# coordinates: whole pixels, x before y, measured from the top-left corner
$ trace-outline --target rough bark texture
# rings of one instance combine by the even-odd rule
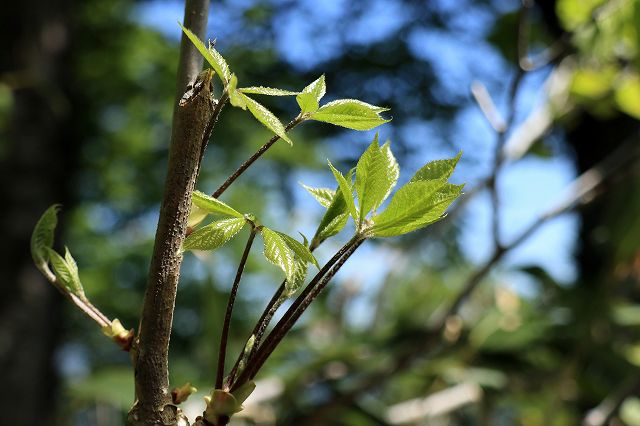
[[[0,374],[3,392],[0,400],[1,424],[16,425],[52,424],[57,384],[52,357],[61,326],[57,312],[61,299],[35,268],[30,255],[29,238],[32,229],[40,214],[53,202],[61,202],[68,206],[70,199],[69,185],[78,139],[73,133],[76,103],[69,91],[68,79],[69,25],[65,18],[69,5],[67,0],[29,0],[20,2],[4,2],[0,16],[0,84],[11,92],[12,103],[8,116],[0,117],[0,198],[3,204],[0,214],[0,266],[2,271],[0,307]]]
[[[148,280],[135,357],[136,403],[129,414],[128,425],[182,425],[188,423],[171,401],[168,376],[168,351],[177,287],[182,259],[180,248],[184,239],[191,202],[191,196],[197,177],[203,142],[208,125],[212,118],[215,104],[211,97],[210,74],[201,91],[185,105],[175,107],[167,176]],[[193,81],[202,66],[202,57],[183,35],[178,73],[178,95],[182,95],[186,88],[185,82]],[[185,25],[193,30],[202,38],[207,19],[208,1],[187,1],[185,12]]]

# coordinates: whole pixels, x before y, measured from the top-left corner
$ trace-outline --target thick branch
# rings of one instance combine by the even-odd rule
[[[191,197],[199,168],[200,155],[207,128],[213,117],[214,109],[210,85],[211,73],[201,78],[207,79],[200,93],[182,107],[177,103],[185,89],[187,82],[195,80],[202,66],[202,57],[183,34],[178,72],[178,83],[167,174],[145,296],[137,343],[135,364],[136,403],[129,415],[128,425],[155,424],[177,424],[179,417],[177,410],[171,403],[168,376],[168,353],[174,306],[182,257],[180,249],[184,239],[191,202]],[[201,0],[187,0],[185,10],[185,25],[202,38],[207,21],[209,1]]]

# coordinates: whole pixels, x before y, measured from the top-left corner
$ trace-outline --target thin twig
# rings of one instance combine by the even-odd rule
[[[256,228],[253,227],[247,242],[239,264],[228,301],[223,325],[219,351],[218,361],[215,386],[216,389],[221,389],[223,382],[226,351],[231,319],[234,305],[239,285],[248,257],[251,248],[257,232]]]
[[[302,293],[286,312],[281,320],[279,321],[260,347],[253,358],[247,362],[248,366],[241,374],[232,386],[232,390],[245,382],[254,378],[257,373],[280,342],[289,331],[312,302],[326,286],[348,259],[365,240],[359,237],[354,237],[339,250],[323,267],[310,282]]]
[[[240,176],[259,158],[276,142],[281,138],[277,135],[274,135],[270,140],[261,147],[251,156],[234,172],[228,177],[212,195],[215,198],[219,198],[238,177]],[[291,130],[304,120],[303,116],[299,115],[288,123],[285,128],[285,132]]]

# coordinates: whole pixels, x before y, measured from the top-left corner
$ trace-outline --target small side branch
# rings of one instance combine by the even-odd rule
[[[256,229],[252,228],[251,233],[247,242],[239,264],[228,301],[223,325],[219,351],[217,370],[216,376],[215,389],[221,389],[223,382],[225,361],[227,344],[230,325],[234,304],[242,275],[248,258],[249,253],[256,235]]]

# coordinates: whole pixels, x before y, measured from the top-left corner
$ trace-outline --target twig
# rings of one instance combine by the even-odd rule
[[[251,156],[234,172],[228,177],[212,195],[212,197],[219,198],[234,181],[240,176],[259,158],[276,142],[281,138],[277,135],[274,135],[270,140],[261,147]],[[290,131],[305,119],[300,115],[299,115],[287,124],[284,131]]]
[[[233,309],[239,285],[248,257],[251,248],[257,232],[256,228],[252,227],[250,235],[241,258],[231,290],[227,305],[222,331],[219,352],[215,388],[221,390],[224,376],[224,369],[228,336]]]
[[[249,380],[253,379],[259,370],[276,347],[293,326],[302,314],[354,252],[361,245],[364,240],[358,237],[354,237],[341,248],[323,267],[314,277],[276,325],[252,358],[248,360],[247,366],[232,386],[232,390]]]

